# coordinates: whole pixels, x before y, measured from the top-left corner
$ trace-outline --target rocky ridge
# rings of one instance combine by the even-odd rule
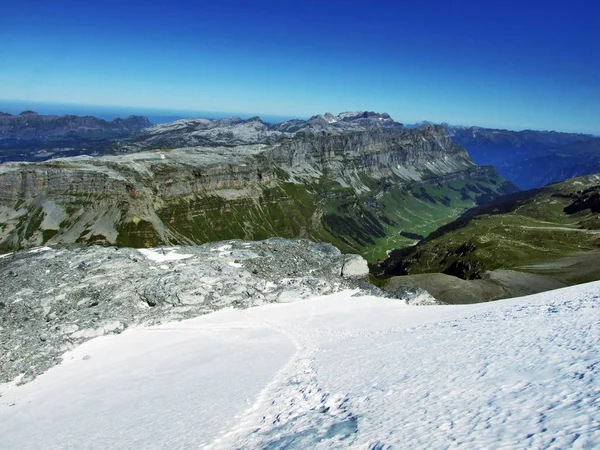
[[[335,116],[331,113],[327,113],[313,116],[307,120],[302,120],[298,119],[275,124],[271,126],[272,130],[289,133],[304,132],[358,131],[368,128],[383,128],[399,130],[403,130],[405,126],[396,122],[386,113],[379,113],[366,111],[362,112],[344,112]]]
[[[15,141],[19,143],[32,142],[46,142],[79,139],[97,139],[127,137],[133,133],[151,125],[146,117],[136,116],[131,116],[125,119],[119,118],[109,121],[90,116],[82,116],[66,115],[62,116],[50,115],[40,115],[33,111],[25,111],[18,115],[13,115],[5,113],[0,114],[0,146],[7,141]]]
[[[335,116],[329,113],[314,116],[306,120],[297,119],[275,124],[267,124],[258,117],[253,117],[245,120],[238,117],[234,117],[223,119],[183,119],[170,123],[154,125],[146,128],[135,135],[133,139],[122,143],[120,149],[127,152],[153,148],[175,148],[201,146],[233,146],[259,144],[272,144],[286,140],[292,139],[299,134],[334,133],[344,133],[352,131],[384,130],[400,132],[404,131],[404,126],[396,122],[386,113],[382,113],[366,112],[345,112]]]
[[[127,151],[150,148],[174,148],[200,146],[219,146],[223,145],[230,146],[273,143],[285,137],[284,133],[272,130],[258,117],[245,120],[236,117],[224,119],[182,119],[170,123],[153,125],[144,129],[136,135],[132,143],[124,143]]]
[[[18,115],[0,113],[0,163],[7,161],[27,161],[46,160],[54,157],[65,157],[86,154],[93,154],[97,155],[106,153],[117,140],[128,138],[140,130],[151,125],[147,118],[139,116],[131,116],[127,118],[119,118],[109,121],[90,116],[82,116],[66,115],[62,116],[50,115],[41,115],[31,111],[25,111]]]

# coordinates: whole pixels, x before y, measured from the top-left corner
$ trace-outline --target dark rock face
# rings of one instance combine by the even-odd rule
[[[84,154],[97,155],[106,153],[114,144],[116,139],[128,138],[141,129],[150,126],[150,122],[144,117],[134,116],[124,119],[119,118],[112,121],[107,121],[93,117],[40,115],[32,111],[26,111],[16,116],[4,113],[0,114],[0,163],[7,161],[37,161],[60,157],[74,156]]]
[[[442,273],[460,278],[465,280],[476,279],[479,277],[481,264],[477,262],[457,260],[450,264]]]
[[[595,186],[578,192],[574,195],[574,201],[563,209],[566,214],[573,214],[588,210],[594,213],[600,213],[600,186]]]
[[[32,111],[25,111],[16,116],[8,114],[0,115],[0,143],[8,141],[15,141],[23,143],[27,141],[38,142],[43,142],[82,139],[100,139],[126,137],[135,132],[151,125],[146,117],[134,116],[124,119],[118,118],[110,122],[90,116],[81,117],[70,115],[61,116],[47,115],[40,115]]]

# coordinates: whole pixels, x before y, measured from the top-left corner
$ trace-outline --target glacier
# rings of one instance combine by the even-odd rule
[[[600,446],[600,308],[600,281],[525,297],[471,305],[411,306],[402,301],[365,295],[355,290],[287,303],[265,305],[242,310],[228,309],[185,321],[127,329],[122,334],[105,336],[88,341],[66,354],[62,362],[26,385],[6,384],[0,386],[0,449],[60,448],[201,448],[212,449],[355,448],[370,449],[407,448],[596,448]]]

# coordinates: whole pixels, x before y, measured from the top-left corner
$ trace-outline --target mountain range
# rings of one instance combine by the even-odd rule
[[[299,132],[344,132],[374,127],[399,131],[406,127],[396,122],[387,114],[365,111],[342,113],[336,116],[329,113],[316,115],[307,120],[297,119],[279,123],[266,124],[258,116],[245,120],[238,117],[222,119],[185,119],[153,125],[145,117],[137,116],[109,121],[91,117],[40,115],[32,111],[25,111],[17,116],[0,112],[0,163],[6,161],[40,161],[68,156],[113,154],[119,151],[140,151],[156,148],[177,148],[193,146],[238,145],[264,143],[273,144],[289,138]],[[467,150],[471,159],[477,164],[494,166],[502,176],[522,189],[529,189],[600,171],[600,138],[592,135],[532,130],[515,131],[443,124],[452,139]],[[429,121],[406,126],[411,129],[432,126]]]
[[[111,141],[110,156],[55,159],[36,163],[7,163],[0,166],[0,247],[6,251],[45,244],[111,244],[140,247],[167,244],[192,244],[232,238],[255,240],[274,236],[303,237],[332,243],[344,251],[362,254],[371,261],[384,258],[388,250],[414,242],[413,236],[427,235],[471,207],[517,189],[491,167],[474,165],[464,148],[454,143],[442,126],[424,126],[418,129],[408,129],[391,119],[389,115],[370,112],[349,112],[335,116],[328,114],[315,116],[305,121],[295,120],[269,126],[257,118],[246,120],[235,118],[221,120],[189,119],[144,128],[124,139]]]
[[[595,154],[600,155],[600,139],[589,135],[536,131],[513,131],[425,124],[407,128],[384,113],[365,111],[318,115],[269,125],[259,118],[187,119],[152,126],[141,116],[109,122],[89,117],[41,116],[29,111],[16,116],[3,114],[2,142],[17,140],[24,146],[65,142],[97,142],[100,156],[50,159],[46,161],[6,163],[0,166],[0,249],[8,251],[42,245],[96,244],[141,247],[182,244],[189,245],[228,239],[260,240],[275,236],[300,237],[333,244],[345,252],[363,254],[388,290],[407,284],[431,290],[440,299],[450,302],[470,299],[490,299],[530,293],[600,277],[592,268],[579,277],[564,270],[557,276],[531,269],[565,255],[584,261],[594,257],[595,237],[594,206],[576,214],[563,212],[596,199],[594,175],[542,188],[544,183],[596,171]],[[517,185],[537,188],[517,194]]]
[[[136,132],[151,125],[146,117],[136,116],[131,116],[125,119],[119,118],[109,121],[90,116],[84,116],[66,115],[62,116],[50,115],[40,115],[33,111],[24,111],[17,115],[0,112],[0,162],[11,161],[43,160],[55,157],[73,156],[83,154],[101,154],[108,150],[115,139],[127,138]]]
[[[600,137],[585,134],[563,133],[552,131],[538,131],[532,130],[514,131],[473,127],[459,127],[446,125],[449,134],[455,142],[467,149],[471,158],[478,164],[493,165],[501,175],[522,189],[530,189],[576,177],[600,172]]]

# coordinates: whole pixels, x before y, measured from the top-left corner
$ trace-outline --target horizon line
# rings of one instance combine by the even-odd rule
[[[329,111],[309,116],[292,114],[247,112],[192,109],[184,108],[180,109],[148,106],[114,105],[64,102],[58,101],[36,100],[28,100],[0,98],[0,102],[27,103],[53,105],[58,105],[68,107],[103,108],[116,110],[120,109],[139,110],[168,113],[193,114],[202,114],[204,116],[180,118],[173,121],[197,118],[212,119],[219,119],[219,118],[206,116],[206,114],[212,114],[225,115],[221,118],[229,118],[241,116],[248,116],[248,118],[257,117],[264,121],[262,117],[280,118],[285,119],[278,123],[296,119],[305,120],[316,115],[323,115],[329,113]],[[514,127],[490,126],[455,124],[446,121],[436,122],[425,119],[413,122],[402,121],[398,122],[393,118],[391,118],[395,121],[404,125],[415,125],[415,126],[428,124],[435,125],[445,125],[453,127],[474,128],[516,132],[534,131],[535,132],[552,132],[568,134],[576,134],[596,137],[600,137],[600,133],[596,134],[592,132],[574,131],[563,131],[555,129],[528,128]],[[370,112],[374,110],[365,109],[363,110],[354,110],[340,111],[339,114],[346,112]],[[81,117],[76,114],[41,114],[31,110],[41,115],[55,115],[59,116],[70,115]],[[16,114],[6,113],[12,115],[18,115],[28,110],[26,109]],[[134,115],[142,116],[148,118],[142,114],[130,114],[128,117]],[[373,111],[379,114],[383,114],[388,112],[383,112]],[[127,117],[116,116],[115,119],[119,118],[123,119]],[[0,110],[0,113],[5,112]]]

